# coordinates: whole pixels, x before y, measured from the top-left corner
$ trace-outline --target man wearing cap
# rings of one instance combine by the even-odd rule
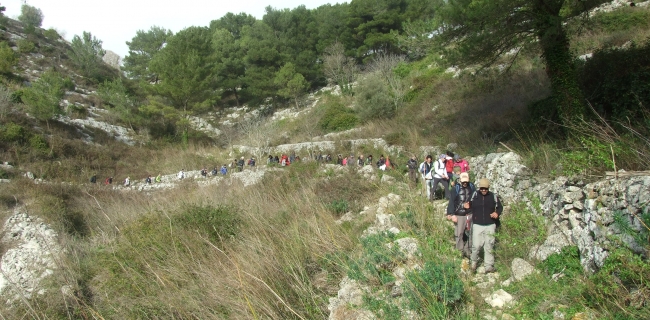
[[[441,154],[438,161],[434,165],[433,169],[435,173],[433,176],[433,186],[431,189],[431,199],[435,199],[435,192],[439,184],[442,184],[443,188],[445,192],[445,199],[450,199],[450,195],[449,184],[450,179],[447,173],[446,166],[446,162],[447,154]]]
[[[486,273],[495,272],[493,250],[495,240],[494,236],[496,228],[497,221],[502,212],[503,208],[497,196],[493,192],[489,191],[490,184],[488,179],[483,178],[479,180],[479,191],[474,194],[470,201],[470,207],[472,211],[472,236],[471,269],[475,272],[478,264],[478,256],[480,248],[484,248],[484,264]]]
[[[455,234],[456,248],[461,251],[464,257],[470,258],[469,238],[465,233],[468,216],[471,217],[470,199],[473,193],[475,192],[474,187],[470,182],[469,173],[460,173],[460,183],[455,186],[452,190],[447,210],[447,218],[456,224]]]

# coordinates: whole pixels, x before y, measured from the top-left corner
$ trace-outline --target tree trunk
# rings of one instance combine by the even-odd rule
[[[584,117],[586,113],[586,107],[583,95],[577,80],[577,74],[569,48],[569,41],[565,30],[562,26],[562,19],[559,15],[559,9],[558,12],[547,15],[540,23],[538,30],[538,37],[542,48],[543,54],[546,64],[546,72],[551,82],[551,87],[557,107],[557,112],[563,124],[568,124],[574,120]]]
[[[239,100],[237,92],[237,88],[235,87],[233,87],[233,91],[236,101],[237,107],[239,107]]]

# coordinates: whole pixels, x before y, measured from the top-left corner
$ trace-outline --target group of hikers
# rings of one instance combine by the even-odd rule
[[[434,163],[432,155],[427,155],[424,162],[418,165],[414,155],[407,163],[410,180],[417,184],[418,177],[422,177],[426,190],[426,195],[430,201],[434,201],[436,192],[440,185],[443,189],[445,198],[448,202],[446,213],[446,218],[455,224],[455,233],[456,247],[465,258],[469,258],[471,271],[476,273],[479,257],[479,251],[483,248],[485,273],[495,272],[493,251],[495,242],[496,229],[499,224],[499,218],[503,211],[503,206],[498,196],[490,190],[490,181],[482,177],[478,183],[478,189],[470,180],[470,168],[469,163],[458,155],[449,152],[445,154],[440,154]]]

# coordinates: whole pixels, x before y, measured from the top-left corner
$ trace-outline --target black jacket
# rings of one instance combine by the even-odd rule
[[[465,216],[472,213],[472,208],[466,209],[463,207],[463,203],[469,202],[471,198],[474,191],[473,185],[469,184],[467,188],[460,187],[457,193],[455,186],[451,191],[451,196],[448,204],[447,211],[447,215],[452,215]]]
[[[503,210],[502,204],[496,195],[489,190],[484,197],[481,192],[477,190],[471,202],[471,208],[473,215],[472,219],[473,223],[480,225],[489,225],[497,223],[498,218],[494,219],[490,217],[490,214],[496,211],[499,216],[500,216]]]

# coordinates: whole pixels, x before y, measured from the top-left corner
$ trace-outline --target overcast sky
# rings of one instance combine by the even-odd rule
[[[245,12],[261,19],[267,6],[271,6],[278,9],[288,8],[292,9],[303,4],[309,9],[316,8],[324,4],[349,2],[345,0],[189,0],[172,1],[166,0],[57,0],[27,0],[27,4],[40,9],[44,14],[43,29],[54,28],[64,34],[66,39],[70,40],[75,35],[81,35],[83,31],[88,31],[103,42],[104,49],[113,51],[123,57],[128,53],[128,48],[125,42],[131,40],[135,35],[137,30],[149,30],[153,25],[172,30],[175,33],[189,26],[209,26],[210,21],[220,18],[229,12],[236,13]],[[7,7],[4,15],[16,19],[20,14],[20,10],[23,0],[0,0],[0,5]]]

